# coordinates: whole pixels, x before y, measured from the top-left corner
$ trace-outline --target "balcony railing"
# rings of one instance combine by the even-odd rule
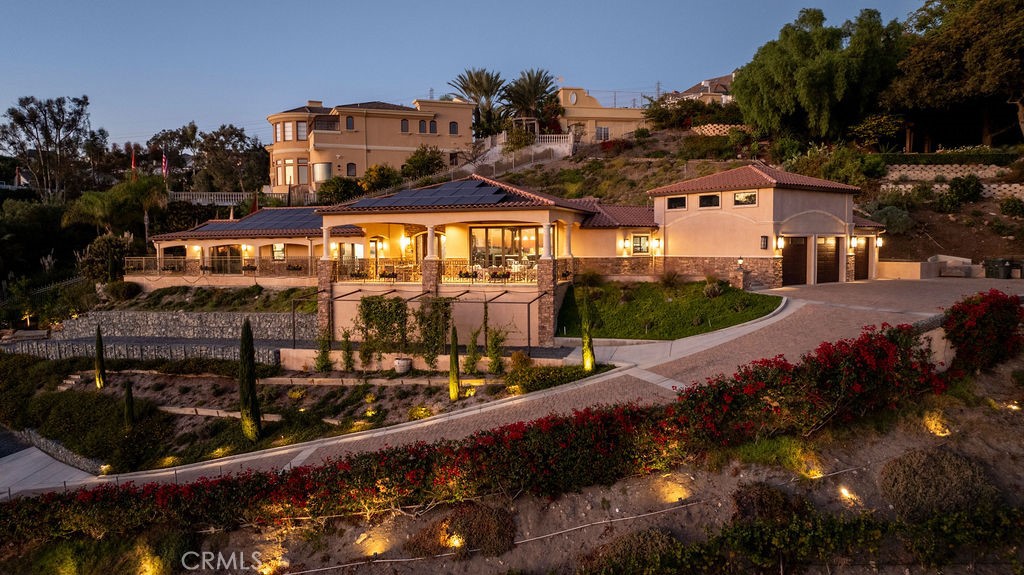
[[[403,283],[420,283],[422,279],[421,268],[419,262],[394,258],[380,258],[376,259],[350,259],[335,262],[334,271],[332,281],[337,282]]]
[[[307,257],[297,258],[288,258],[277,260],[269,258],[215,257],[202,260],[179,257],[126,257],[125,262],[125,275],[168,275],[187,276],[210,275],[233,275],[259,277],[315,277],[317,272],[315,261]]]
[[[537,284],[537,269],[534,263],[509,263],[504,266],[494,266],[486,267],[479,265],[470,265],[468,259],[451,258],[442,260],[441,275],[441,283],[450,284],[476,284],[480,283],[491,284],[506,284],[510,283],[527,284]]]

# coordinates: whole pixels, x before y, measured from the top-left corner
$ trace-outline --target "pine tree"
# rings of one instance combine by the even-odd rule
[[[238,375],[240,399],[240,411],[243,434],[252,442],[258,441],[261,434],[261,416],[258,396],[256,390],[255,361],[255,353],[252,330],[247,317],[242,326]]]
[[[451,333],[449,368],[449,391],[450,399],[453,403],[458,400],[460,388],[459,365],[457,331],[454,320],[451,325]]]
[[[95,383],[98,389],[102,389],[106,383],[106,376],[104,354],[104,346],[102,338],[101,328],[97,324],[96,331],[95,354],[94,366],[95,376]]]

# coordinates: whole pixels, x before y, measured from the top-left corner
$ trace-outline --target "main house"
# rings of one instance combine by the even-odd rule
[[[415,100],[412,107],[379,102],[367,102],[324,108],[323,102],[310,100],[303,106],[271,115],[267,118],[272,126],[273,143],[267,146],[270,156],[270,179],[273,193],[315,191],[317,184],[336,176],[361,177],[369,166],[387,164],[398,169],[420,145],[438,147],[453,165],[458,161],[458,154],[472,148],[472,123],[474,104],[458,100]]]
[[[414,302],[430,294],[457,300],[454,313],[460,333],[467,334],[478,326],[486,304],[492,326],[505,326],[511,345],[554,345],[558,307],[578,271],[592,270],[614,279],[651,280],[670,270],[700,280],[711,274],[743,288],[843,281],[873,278],[882,226],[852,215],[854,187],[790,173],[757,164],[650,190],[653,206],[613,206],[594,199],[563,199],[477,176],[378,197],[364,197],[331,207],[268,208],[238,220],[215,220],[187,231],[154,236],[157,258],[128,258],[126,279],[141,283],[146,290],[167,285],[318,285],[318,322],[338,336],[352,326],[361,297],[384,294]]]

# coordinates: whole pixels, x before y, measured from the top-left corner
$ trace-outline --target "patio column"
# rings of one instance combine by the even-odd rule
[[[572,222],[566,222],[565,225],[564,244],[563,257],[571,258],[572,256],[571,241],[572,227]]]
[[[326,260],[330,259],[330,229],[326,224],[322,228],[323,245],[322,248],[322,258],[320,259]]]
[[[542,254],[540,259],[551,259],[553,252],[551,244],[552,238],[551,227],[551,223],[543,223],[543,247]]]
[[[427,246],[425,259],[436,259],[437,257],[435,243],[435,226],[431,225],[432,226],[427,226],[426,239]]]

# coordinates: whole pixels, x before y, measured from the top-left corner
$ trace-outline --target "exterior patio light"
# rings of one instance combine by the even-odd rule
[[[856,248],[860,245],[861,239],[857,237],[851,237],[851,239],[850,244],[852,248]]]
[[[737,264],[738,266],[742,266],[744,262],[744,258],[742,256],[737,259]]]
[[[623,249],[627,249],[631,246],[631,242],[629,238],[626,238],[622,240],[621,245]]]
[[[650,242],[652,249],[659,249],[661,245],[661,241],[657,238],[653,238]]]
[[[198,252],[201,250],[201,246],[197,245],[195,245],[191,247],[194,249],[192,250]]]
[[[784,249],[786,244],[785,239],[783,236],[778,236],[776,240],[776,248],[780,250]]]
[[[402,235],[399,240],[401,248],[403,249],[403,251],[408,247],[410,243],[410,239],[406,236]]]
[[[875,243],[876,247],[881,248],[883,245],[883,238],[879,237],[877,237]]]

